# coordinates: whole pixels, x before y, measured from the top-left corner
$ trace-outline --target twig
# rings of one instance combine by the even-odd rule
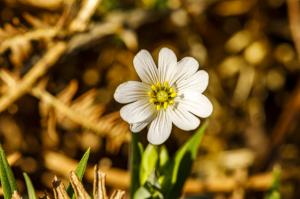
[[[0,54],[1,54],[5,51],[12,46],[22,42],[22,43],[27,42],[34,40],[49,39],[51,39],[57,35],[58,31],[58,29],[54,28],[42,28],[38,29],[26,32],[27,33],[17,35],[10,38],[5,39],[2,43],[1,41],[0,50]]]
[[[43,90],[38,87],[36,87],[32,89],[32,94],[36,97],[48,104],[52,106],[59,112],[67,117],[72,121],[78,124],[79,124],[85,128],[91,130],[95,132],[99,135],[105,135],[109,132],[114,128],[115,124],[112,120],[111,125],[107,125],[107,122],[110,118],[107,120],[104,119],[97,122],[97,123],[75,111],[70,108],[55,97],[46,91]],[[125,129],[127,129],[126,126]]]
[[[80,32],[85,30],[86,29],[90,19],[96,10],[97,9],[97,5],[102,1],[100,0],[84,0],[83,3],[83,4],[78,14],[74,20],[70,23],[69,29],[71,32],[75,32],[79,31]]]
[[[55,64],[58,59],[59,59],[66,48],[66,44],[62,42],[59,42],[49,49],[46,53],[33,67],[24,77],[21,82],[18,83],[14,88],[14,89],[8,91],[4,96],[0,98],[0,112],[4,111],[4,110],[12,104],[19,98],[25,94],[34,85],[38,78],[39,78],[45,74],[48,69],[49,68]]]
[[[60,9],[62,4],[63,4],[63,0],[12,0],[5,0],[6,3],[11,6],[21,6],[23,5],[32,7],[42,9],[54,10],[58,10]]]
[[[126,123],[118,123],[120,117],[118,112],[114,112],[107,115],[103,116],[99,119],[95,121],[95,118],[91,117],[87,117],[75,110],[70,107],[42,88],[37,83],[37,87],[31,88],[31,94],[45,103],[53,107],[56,111],[65,116],[72,121],[89,130],[91,130],[101,136],[107,136],[108,139],[114,139],[114,144],[116,145],[121,144],[125,141],[129,142],[130,138],[128,128]],[[0,70],[0,78],[6,83],[9,88],[15,88],[18,82],[8,71],[4,70]],[[114,134],[111,132],[115,132]]]

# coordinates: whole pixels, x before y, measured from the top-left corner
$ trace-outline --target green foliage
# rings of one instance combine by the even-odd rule
[[[166,172],[168,178],[165,179],[163,183],[163,190],[166,196],[166,198],[178,198],[181,193],[183,185],[189,174],[194,160],[196,159],[198,148],[200,144],[206,128],[207,127],[207,123],[205,123],[175,154],[175,158],[170,162]],[[170,173],[171,171],[171,174],[167,174]]]
[[[139,199],[154,198],[158,199],[163,198],[179,198],[183,187],[184,183],[189,175],[193,162],[197,155],[198,148],[200,144],[206,128],[208,123],[205,123],[175,154],[174,158],[170,158],[166,146],[154,146],[150,144],[146,147],[145,151],[142,153],[141,162],[139,173],[140,184],[138,189],[135,189],[135,193],[133,198],[141,198]],[[133,142],[137,143],[137,139]],[[137,182],[132,181],[133,184]]]
[[[89,147],[83,156],[78,164],[77,168],[76,168],[75,172],[77,176],[80,180],[83,178],[84,172],[85,172],[89,157],[90,153],[90,149]],[[72,198],[76,198],[75,197],[74,191],[71,185],[70,183],[67,189],[67,191],[68,195]]]
[[[37,199],[36,195],[35,190],[30,179],[28,175],[24,172],[23,174],[25,181],[27,189],[28,195],[28,199]]]
[[[276,166],[273,170],[273,182],[271,187],[268,191],[264,198],[265,199],[281,199],[281,196],[279,190],[280,186],[280,182],[281,170],[277,167]]]
[[[138,142],[138,134],[134,133],[132,133],[131,147],[130,156],[130,163],[131,169],[130,167],[131,173],[131,186],[130,190],[131,198],[133,198],[134,193],[138,190],[140,186],[139,179],[139,171],[141,159],[143,152],[143,148],[142,144]]]
[[[0,179],[5,199],[9,199],[11,198],[14,191],[17,191],[16,181],[15,180],[13,173],[10,167],[6,158],[6,156],[3,149],[1,145],[0,146]]]
[[[158,150],[158,146],[156,146],[149,144],[146,148],[143,154],[141,162],[140,173],[140,184],[143,185],[147,180],[150,175],[155,172],[159,158]]]

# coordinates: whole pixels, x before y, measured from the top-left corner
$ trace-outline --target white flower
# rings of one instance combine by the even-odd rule
[[[156,145],[161,144],[167,140],[170,135],[172,128],[172,123],[181,129],[187,131],[196,129],[200,123],[199,117],[204,118],[208,117],[212,112],[213,108],[211,102],[202,93],[207,88],[209,76],[207,72],[203,70],[198,71],[199,65],[197,61],[191,57],[185,57],[177,63],[177,58],[173,51],[167,48],[162,48],[159,53],[158,63],[157,67],[148,51],[142,50],[136,55],[133,61],[135,69],[142,82],[134,81],[129,81],[119,85],[115,92],[114,99],[120,103],[130,103],[121,108],[120,113],[122,119],[129,123],[132,132],[139,132],[147,126],[149,127],[147,137],[149,142]]]

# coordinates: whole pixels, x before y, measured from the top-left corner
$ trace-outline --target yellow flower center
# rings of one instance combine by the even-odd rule
[[[159,81],[157,84],[153,84],[151,87],[151,89],[148,93],[149,97],[150,97],[149,102],[154,104],[156,106],[157,110],[160,110],[162,108],[166,109],[168,106],[174,104],[174,99],[177,95],[177,94],[173,87],[170,86],[168,82],[164,82],[162,85]]]

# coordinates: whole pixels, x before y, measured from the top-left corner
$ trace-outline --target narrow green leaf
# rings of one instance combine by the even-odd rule
[[[167,149],[165,145],[162,145],[160,149],[159,160],[159,164],[160,168],[165,167],[169,160],[169,155]]]
[[[82,180],[84,173],[85,172],[89,157],[90,153],[90,149],[89,147],[83,156],[78,164],[76,169],[75,172],[79,179]],[[75,197],[75,195],[72,187],[70,183],[67,189],[67,192],[70,197],[73,198]]]
[[[139,187],[132,198],[135,199],[146,199],[151,198],[151,193],[144,187],[140,187],[140,189]]]
[[[1,145],[0,146],[0,179],[2,186],[4,194],[5,199],[10,199],[12,195],[12,194],[17,188],[14,176],[12,171],[9,165],[4,151]]]
[[[191,164],[195,159],[197,155],[198,148],[199,146],[207,126],[207,121],[206,123],[202,125],[202,126],[181,148],[177,152],[175,156],[175,163],[172,178],[172,182],[175,183],[180,175],[182,178],[182,174],[180,171],[180,174],[178,173],[180,169],[181,165],[187,164],[189,168],[190,167],[192,166]],[[188,157],[188,162],[182,161],[184,160],[187,155]]]
[[[147,180],[150,175],[154,172],[157,165],[157,163],[159,159],[158,151],[157,147],[159,146],[153,146],[155,145],[148,144],[148,145],[145,150],[142,157],[140,171],[139,176],[140,174],[140,184],[143,185]]]
[[[4,167],[3,160],[1,156],[0,159],[0,178],[3,191],[4,194],[4,198],[6,199],[10,199],[12,195],[12,194],[9,183]]]
[[[138,143],[139,137],[140,136],[136,133],[132,133],[131,147],[130,152],[130,163],[131,177],[131,181],[130,194],[132,199],[134,195],[134,194],[138,189],[140,187],[139,178],[139,172],[142,154],[143,154],[143,147],[141,143],[139,141]]]
[[[281,170],[279,167],[274,167],[273,172],[273,181],[272,185],[266,194],[264,198],[265,199],[281,199],[281,195],[279,190],[280,186]]]
[[[29,177],[27,174],[27,173],[24,172],[23,174],[25,181],[27,189],[28,195],[28,199],[37,199],[36,195],[35,190]]]
[[[165,192],[166,198],[175,198],[179,197],[180,194],[185,181],[190,173],[190,172],[193,162],[196,158],[198,149],[207,126],[207,122],[205,122],[195,134],[176,152],[175,157],[166,167],[168,168],[164,170],[167,172],[164,174],[165,178],[162,187],[163,185],[163,189]]]

